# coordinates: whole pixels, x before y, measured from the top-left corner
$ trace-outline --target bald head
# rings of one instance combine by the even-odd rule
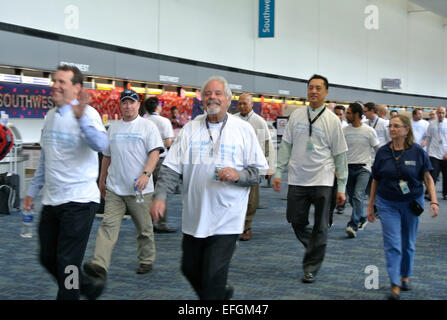
[[[439,106],[437,109],[436,113],[439,121],[442,122],[446,115],[446,108],[443,106]]]
[[[336,103],[329,103],[326,105],[326,109],[327,108],[332,111],[334,112],[335,110]]]
[[[247,116],[252,110],[253,106],[253,102],[252,97],[251,95],[247,93],[242,93],[244,94],[240,95],[238,102],[238,107],[241,115],[243,116]]]
[[[377,112],[378,116],[384,119],[385,119],[387,115],[388,109],[387,105],[382,104],[377,106]]]

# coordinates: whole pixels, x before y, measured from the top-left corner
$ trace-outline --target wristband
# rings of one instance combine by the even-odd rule
[[[431,205],[435,205],[439,207],[439,204],[434,202],[431,202]]]

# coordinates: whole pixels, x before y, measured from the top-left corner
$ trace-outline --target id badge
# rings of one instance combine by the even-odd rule
[[[406,181],[400,180],[399,185],[401,190],[404,195],[409,193],[410,191],[410,190]]]
[[[312,141],[309,140],[307,143],[307,150],[310,151],[314,150],[314,143],[313,145]]]

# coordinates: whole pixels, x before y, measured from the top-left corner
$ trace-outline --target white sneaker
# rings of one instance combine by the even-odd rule
[[[345,231],[346,231],[347,235],[348,233],[349,238],[355,238],[356,236],[356,232],[352,227],[348,226]]]

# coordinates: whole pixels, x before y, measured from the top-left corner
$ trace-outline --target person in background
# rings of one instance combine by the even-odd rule
[[[431,110],[429,113],[429,121],[436,120],[437,116],[436,118],[436,112],[435,110]]]
[[[435,185],[440,172],[442,172],[442,188],[443,200],[447,200],[447,120],[445,119],[446,113],[446,107],[441,106],[436,110],[437,120],[430,121],[426,134],[425,141],[424,141],[427,146],[427,152],[433,168],[431,172]],[[431,199],[427,197],[427,201]]]
[[[389,120],[387,117],[388,111],[388,106],[384,104],[379,104],[381,105],[377,105],[377,115],[381,118],[387,121],[388,124]]]
[[[405,291],[410,290],[410,278],[412,274],[417,230],[419,221],[420,208],[424,209],[423,186],[424,182],[431,198],[430,209],[432,217],[436,217],[439,211],[433,179],[430,174],[432,167],[427,155],[420,145],[413,142],[413,135],[410,120],[405,116],[399,115],[391,118],[389,127],[391,142],[383,146],[378,150],[372,170],[373,178],[367,216],[369,222],[375,222],[374,205],[376,207],[382,226],[386,265],[391,285],[391,291],[387,299],[394,300],[400,299],[401,290]]]
[[[222,77],[213,76],[202,85],[201,94],[206,114],[200,115],[186,124],[171,148],[162,166],[150,212],[156,222],[165,212],[167,194],[173,191],[182,175],[184,190],[182,194],[183,209],[182,214],[183,250],[181,270],[201,300],[228,300],[233,296],[234,288],[227,284],[229,265],[234,252],[239,235],[243,232],[245,215],[251,186],[259,184],[259,170],[268,170],[268,165],[255,133],[250,124],[226,112],[231,103],[232,93],[227,81]]]
[[[103,151],[103,156],[99,184],[101,194],[105,200],[104,216],[97,232],[96,242],[93,259],[83,264],[84,270],[89,276],[99,278],[106,282],[108,272],[114,247],[118,239],[121,223],[125,213],[129,213],[134,222],[137,235],[139,265],[136,272],[142,274],[151,271],[156,254],[152,220],[148,214],[152,198],[153,187],[152,174],[159,159],[159,153],[164,150],[162,141],[157,128],[153,123],[139,116],[140,103],[138,94],[134,90],[126,89],[121,93],[120,102],[123,119],[112,124],[108,130],[109,140],[109,147]],[[142,198],[137,201],[136,191],[141,192]]]
[[[375,130],[379,139],[380,146],[385,145],[390,140],[388,132],[388,122],[384,119],[380,118],[377,114],[377,109],[376,105],[372,102],[367,102],[369,103],[364,104],[363,111],[367,119],[367,124]]]
[[[179,114],[178,109],[176,106],[172,106],[170,110],[171,114],[170,119],[172,126],[174,130],[182,128],[184,124],[184,122]]]
[[[89,96],[88,91],[82,90],[83,75],[76,66],[60,65],[53,77],[52,98],[56,106],[48,112],[44,122],[41,141],[41,154],[37,170],[23,201],[23,209],[28,210],[34,207],[34,199],[42,188],[42,209],[38,228],[40,249],[39,255],[41,264],[56,280],[58,285],[57,300],[79,300],[81,294],[90,299],[96,299],[103,292],[104,282],[89,277],[80,271],[94,218],[100,202],[100,193],[97,183],[99,169],[98,154],[108,146],[107,134],[98,112],[88,104]],[[66,287],[66,280],[71,274],[66,272],[66,268],[75,266],[79,287]]]
[[[271,178],[276,167],[276,150],[274,150],[273,144],[268,127],[267,122],[260,116],[253,111],[253,103],[252,96],[246,92],[240,95],[238,102],[238,107],[240,112],[235,114],[235,116],[249,123],[255,131],[260,145],[269,164],[269,169],[267,173],[267,179]],[[250,187],[250,192],[248,204],[245,221],[244,231],[239,240],[244,241],[250,240],[252,235],[251,228],[252,221],[259,203],[259,185],[255,185]]]
[[[363,111],[362,106],[356,102],[349,105],[346,115],[347,120],[350,125],[344,128],[343,131],[348,148],[347,154],[348,170],[348,180],[346,188],[349,200],[352,207],[352,211],[351,218],[345,230],[349,238],[356,237],[358,230],[363,230],[367,223],[366,215],[364,211],[364,203],[366,187],[370,178],[372,149],[377,151],[379,143],[375,130],[369,126],[361,122]]]
[[[147,118],[154,123],[157,127],[161,136],[165,149],[160,155],[160,157],[156,167],[153,173],[153,180],[155,186],[158,179],[160,169],[162,164],[173,141],[175,136],[172,125],[170,120],[160,115],[162,108],[157,97],[150,97],[144,101],[144,106],[149,115]],[[169,228],[167,222],[167,211],[162,218],[158,220],[158,226],[154,226],[154,231],[157,233],[173,233],[177,231],[177,230],[173,228]]]
[[[426,144],[425,137],[429,124],[430,123],[422,118],[423,113],[421,108],[417,108],[412,111],[412,118],[411,122],[414,138],[414,142],[417,143],[422,146],[425,151]]]
[[[327,79],[320,75],[314,75],[308,80],[307,89],[308,107],[297,109],[292,113],[285,129],[278,153],[278,161],[272,185],[275,191],[280,192],[282,173],[288,165],[287,221],[291,224],[297,238],[306,248],[303,260],[303,274],[302,283],[313,283],[324,259],[326,248],[329,223],[329,213],[334,182],[334,172],[337,172],[337,186],[336,205],[341,205],[346,201],[345,193],[347,174],[348,170],[346,156],[347,147],[339,119],[334,113],[325,109],[324,102],[328,92],[329,84]],[[312,204],[314,205],[314,225],[312,231],[308,227],[309,209]]]
[[[336,205],[337,185],[337,178],[335,173],[334,179],[334,183],[330,208],[329,221],[329,225],[328,223],[329,229],[333,224],[333,215],[335,209],[335,213],[340,215],[344,213],[345,206],[345,202],[343,205]],[[346,115],[346,111],[344,106],[342,105],[336,105],[334,109],[334,112],[340,120],[341,125],[342,129],[347,126],[348,126],[345,115]]]
[[[333,112],[335,112],[336,103],[330,102],[332,103],[328,103],[326,106],[327,109]]]
[[[395,116],[399,114],[397,110],[391,110],[390,113],[390,119]]]
[[[334,109],[334,113],[337,115],[340,120],[342,128],[343,128],[349,125],[348,124],[346,120],[346,111],[344,106],[342,105],[336,105]]]

